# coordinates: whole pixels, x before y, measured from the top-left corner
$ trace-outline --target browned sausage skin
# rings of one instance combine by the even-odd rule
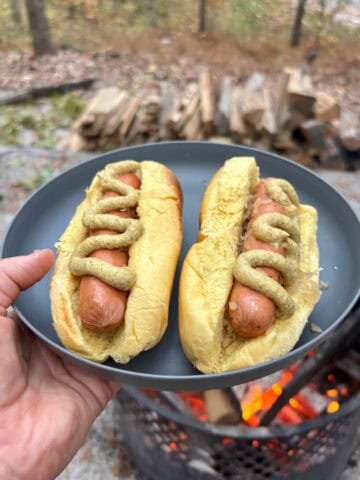
[[[123,323],[125,315],[127,302],[128,292],[117,289],[90,275],[86,275],[81,278],[79,290],[79,301],[78,306],[80,319],[83,325],[92,330],[97,331],[102,331],[111,330],[118,327]],[[113,250],[105,249],[98,249],[89,256],[91,257],[103,260],[115,266],[121,267],[128,264],[128,253],[127,249],[117,249]],[[138,190],[141,186],[140,179],[133,173],[126,173],[116,177],[120,180]],[[124,218],[134,218],[136,214],[134,207],[123,211],[117,210],[108,213]],[[95,230],[90,235],[111,234],[116,234],[116,232],[109,230]],[[105,198],[119,195],[114,192],[107,192],[102,196]]]
[[[232,290],[229,298],[228,309],[229,320],[235,332],[240,336],[246,338],[252,338],[265,334],[275,320],[276,312],[276,307],[272,300],[259,292],[245,286],[234,279]],[[265,183],[271,179],[264,179],[259,182],[256,191],[254,208],[244,240],[243,251],[258,250],[266,250],[275,252],[284,255],[284,250],[280,248],[256,239],[252,231],[252,224],[257,217],[266,213],[276,213],[287,214],[285,208],[280,205],[269,197],[266,191]],[[278,271],[270,267],[257,267],[279,283],[282,284],[282,276]]]

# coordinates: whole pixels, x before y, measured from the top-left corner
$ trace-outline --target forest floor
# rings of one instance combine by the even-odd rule
[[[125,2],[63,2],[59,0],[48,0],[47,13],[54,43],[58,49],[58,54],[36,58],[31,52],[31,39],[25,19],[26,15],[22,8],[22,24],[15,26],[7,2],[0,11],[0,98],[30,88],[48,86],[94,78],[96,82],[90,90],[74,92],[69,98],[52,98],[9,107],[0,107],[0,145],[12,144],[50,148],[56,147],[87,100],[94,94],[94,90],[102,86],[119,86],[139,95],[155,87],[161,81],[169,81],[180,90],[186,82],[198,79],[199,72],[205,68],[210,70],[215,85],[219,85],[225,75],[231,75],[235,81],[242,82],[255,71],[265,74],[269,83],[274,86],[285,66],[303,67],[309,54],[315,54],[315,59],[309,69],[315,88],[329,93],[337,99],[342,111],[360,112],[360,51],[359,46],[360,8],[354,0],[336,12],[322,16],[317,5],[308,5],[303,21],[303,33],[300,47],[290,47],[290,34],[296,6],[295,0],[254,0],[250,2],[225,0],[208,2],[206,34],[198,34],[198,3],[191,0],[175,0],[171,2],[156,2],[155,16],[148,9],[148,3],[129,0]],[[336,2],[327,2],[330,9]]]
[[[136,40],[125,36],[118,47],[113,46],[94,52],[81,52],[73,50],[60,50],[55,55],[36,58],[29,52],[5,52],[0,55],[0,98],[29,88],[57,85],[91,78],[96,80],[90,90],[77,90],[66,96],[55,96],[24,104],[0,107],[0,145],[19,145],[61,149],[61,140],[67,136],[68,130],[96,89],[103,86],[117,86],[137,95],[145,94],[158,86],[161,81],[169,81],[180,93],[187,81],[198,80],[199,72],[209,68],[215,85],[219,86],[225,75],[231,75],[237,82],[244,82],[248,76],[257,71],[265,74],[269,84],[275,85],[284,67],[289,66],[301,67],[313,49],[311,43],[307,42],[297,48],[290,48],[287,43],[254,43],[254,45],[240,46],[225,34],[200,37],[194,34],[184,36],[160,34],[153,31],[150,35],[139,35]],[[342,111],[360,112],[360,50],[356,41],[349,38],[333,44],[326,43],[317,50],[317,57],[309,69],[315,88],[336,97]]]
[[[0,95],[28,88],[51,85],[91,78],[97,78],[97,86],[108,85],[118,85],[134,90],[147,85],[151,86],[153,80],[169,80],[176,84],[197,78],[199,71],[208,67],[216,80],[220,81],[224,75],[232,75],[240,82],[256,71],[277,77],[285,66],[302,66],[310,52],[314,49],[313,42],[309,41],[296,48],[289,47],[288,42],[275,43],[261,41],[241,46],[228,35],[219,33],[201,37],[197,34],[181,35],[170,35],[158,30],[151,30],[145,34],[139,35],[135,38],[124,35],[120,44],[108,46],[93,52],[80,52],[76,50],[61,50],[55,55],[36,58],[31,53],[18,51],[2,52],[0,59]],[[317,57],[310,70],[316,88],[325,90],[336,97],[343,108],[360,111],[359,85],[360,79],[360,54],[358,38],[350,38],[331,42],[327,41],[317,49]]]

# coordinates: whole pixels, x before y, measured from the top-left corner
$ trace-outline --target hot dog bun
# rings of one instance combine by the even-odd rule
[[[192,246],[185,258],[181,273],[179,295],[179,329],[182,346],[187,358],[203,373],[213,373],[245,368],[273,359],[290,351],[298,340],[309,316],[319,298],[319,283],[318,279],[319,253],[316,239],[317,225],[317,212],[313,207],[299,204],[299,224],[301,241],[297,280],[288,290],[296,306],[295,313],[289,318],[277,319],[265,335],[254,338],[242,338],[235,334],[227,317],[226,308],[233,282],[233,265],[239,253],[240,232],[246,219],[259,178],[259,170],[253,157],[241,157],[229,159],[210,181],[203,198],[200,214],[200,230],[197,243]]]
[[[139,162],[141,183],[137,214],[142,224],[143,234],[129,247],[129,267],[135,272],[136,282],[129,292],[124,323],[114,332],[95,332],[81,325],[77,306],[80,277],[74,276],[69,269],[69,261],[74,250],[89,233],[82,223],[82,218],[86,209],[97,202],[102,195],[98,172],[86,193],[86,197],[79,206],[57,245],[58,256],[50,285],[51,310],[56,331],[60,339],[66,348],[84,357],[102,363],[111,356],[118,363],[125,363],[138,354],[155,346],[160,340],[167,326],[169,301],[175,272],[182,241],[182,193],[177,178],[166,166],[153,161]]]

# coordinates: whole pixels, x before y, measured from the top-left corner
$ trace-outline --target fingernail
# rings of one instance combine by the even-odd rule
[[[35,249],[32,253],[33,254],[37,254],[43,251],[39,249]]]

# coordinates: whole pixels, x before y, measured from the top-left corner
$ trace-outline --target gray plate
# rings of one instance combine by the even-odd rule
[[[360,288],[360,224],[355,214],[341,195],[311,171],[276,155],[253,149],[230,145],[201,142],[172,142],[131,147],[102,155],[69,170],[50,181],[36,192],[32,196],[17,214],[7,234],[3,249],[3,257],[25,254],[37,249],[53,246],[65,229],[93,176],[109,162],[125,159],[145,160],[152,159],[168,165],[180,179],[184,195],[184,243],[174,286],[169,315],[169,326],[160,344],[150,351],[141,354],[126,365],[118,365],[111,361],[101,365],[84,359],[65,350],[58,339],[52,325],[48,288],[50,273],[40,282],[20,296],[14,306],[19,316],[30,329],[63,357],[96,375],[128,385],[156,389],[179,391],[221,388],[253,380],[290,364],[320,343],[345,317],[356,301]],[[269,176],[282,177],[292,182],[299,194],[301,202],[311,204],[317,208],[319,216],[318,238],[321,256],[321,279],[329,284],[315,308],[299,341],[291,352],[273,361],[260,364],[254,367],[220,374],[204,375],[195,370],[183,354],[178,335],[177,297],[179,272],[185,254],[196,239],[198,231],[198,215],[201,199],[206,185],[211,177],[224,161],[233,156],[255,156],[263,177]],[[309,322],[313,322],[321,327],[322,333],[313,333]]]

